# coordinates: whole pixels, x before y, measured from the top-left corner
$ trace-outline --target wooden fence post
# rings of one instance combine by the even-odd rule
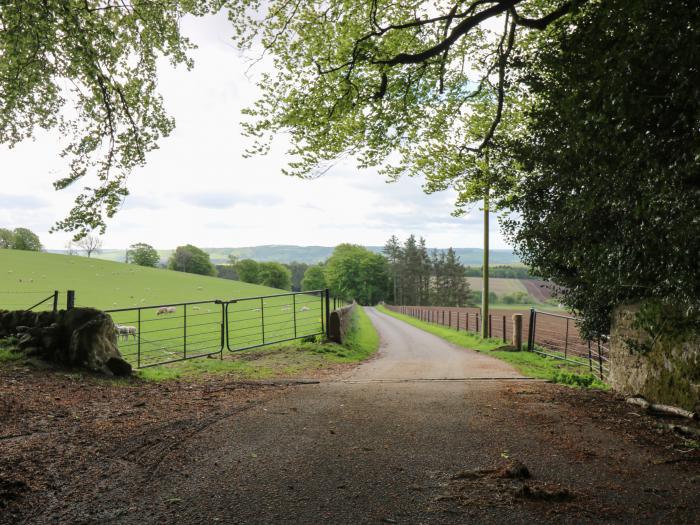
[[[523,318],[523,314],[513,314],[512,318],[513,320],[513,324],[512,343],[517,351],[522,351],[522,338]]]

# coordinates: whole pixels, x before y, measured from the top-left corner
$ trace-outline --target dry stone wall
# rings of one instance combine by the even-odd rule
[[[348,332],[352,329],[352,321],[355,303],[352,304],[331,312],[329,322],[329,336],[331,340],[342,345]]]
[[[639,306],[624,306],[618,308],[613,316],[610,344],[610,369],[609,382],[615,390],[628,395],[640,395],[651,401],[673,405],[696,411],[700,409],[700,333],[680,341],[670,342],[661,338],[655,340],[651,335],[634,326],[635,315],[639,310]]]
[[[110,316],[98,310],[90,308],[76,308],[54,312],[0,311],[0,337],[15,337],[17,350],[28,356],[71,367],[77,367],[110,376],[114,375],[123,376],[131,373],[131,365],[122,358],[117,346],[115,326]]]

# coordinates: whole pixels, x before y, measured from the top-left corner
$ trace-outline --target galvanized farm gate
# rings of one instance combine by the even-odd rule
[[[233,299],[174,303],[106,310],[114,321],[117,329],[119,349],[123,357],[139,368],[144,368],[197,358],[216,356],[222,358],[224,350],[233,352],[326,334],[331,308],[342,306],[345,302],[337,298],[331,298],[328,289],[312,291]]]

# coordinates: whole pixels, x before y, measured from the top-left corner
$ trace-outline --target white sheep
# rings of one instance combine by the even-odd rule
[[[300,311],[303,312],[310,311],[310,308],[306,306],[304,306],[300,308]]]
[[[168,307],[164,306],[157,309],[156,315],[168,314],[175,313],[176,311],[176,307]]]
[[[115,324],[115,329],[117,336],[125,340],[129,340],[128,339],[131,334],[135,340],[137,336],[137,331],[136,327],[123,325]]]

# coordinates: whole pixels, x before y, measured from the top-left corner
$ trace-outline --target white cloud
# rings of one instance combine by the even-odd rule
[[[284,136],[275,144],[269,156],[245,159],[241,156],[249,143],[241,135],[241,110],[255,100],[258,91],[250,78],[269,66],[263,61],[246,74],[249,63],[230,43],[231,30],[224,15],[202,19],[185,19],[182,30],[200,47],[194,52],[195,70],[189,71],[163,64],[158,81],[168,110],[178,124],[171,136],[161,141],[160,149],[149,154],[147,166],[134,171],[129,180],[130,193],[118,214],[109,222],[104,247],[125,247],[135,242],[148,242],[160,248],[189,243],[205,246],[238,246],[268,244],[330,245],[347,242],[378,246],[393,234],[403,238],[412,233],[427,238],[429,246],[481,246],[481,213],[477,207],[468,216],[457,219],[450,216],[455,195],[450,191],[425,196],[419,179],[404,179],[389,185],[373,171],[359,171],[348,162],[337,165],[316,181],[287,178],[280,173],[286,162]],[[69,234],[47,234],[53,223],[66,215],[82,185],[59,192],[53,191],[52,182],[65,173],[66,163],[60,156],[60,138],[56,132],[40,132],[34,141],[27,141],[12,149],[0,146],[0,170],[4,188],[0,200],[0,226],[26,226],[35,230],[48,248],[63,248]],[[492,247],[507,247],[495,225],[492,232]]]

